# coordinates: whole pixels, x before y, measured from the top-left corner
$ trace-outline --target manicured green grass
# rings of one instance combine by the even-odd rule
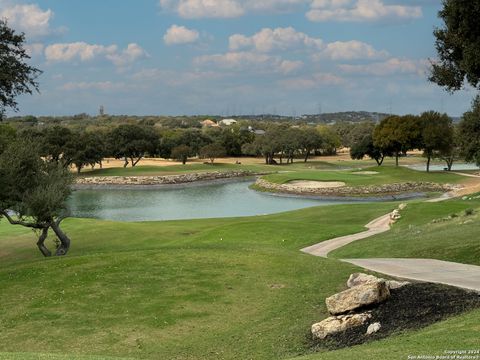
[[[373,207],[365,204],[314,208],[282,214],[248,218],[139,223],[119,223],[79,219],[66,220],[64,226],[73,241],[71,252],[68,257],[43,260],[34,246],[34,236],[27,230],[14,228],[2,221],[0,225],[0,303],[0,349],[5,352],[26,352],[101,355],[161,359],[274,359],[291,357],[305,352],[304,342],[310,325],[326,316],[324,298],[342,288],[348,276],[356,268],[333,260],[321,259],[301,253],[300,248],[332,237],[363,230],[363,224],[396,206],[384,203]],[[337,221],[342,217],[346,223]]]
[[[133,360],[133,358],[116,357],[98,356],[77,356],[69,354],[69,355],[52,354],[38,353],[10,353],[0,352],[0,360],[66,360],[64,359],[73,360]]]
[[[196,172],[221,171],[232,171],[236,170],[255,171],[268,171],[269,166],[255,165],[245,165],[225,164],[219,163],[209,164],[193,163],[195,164],[177,165],[165,166],[145,165],[147,166],[138,165],[135,167],[129,167],[125,168],[121,167],[115,168],[98,169],[91,171],[86,171],[81,174],[83,176],[138,176],[161,175],[165,175]]]
[[[441,172],[433,172],[429,173],[412,170],[404,167],[386,166],[363,168],[362,171],[375,171],[379,174],[367,174],[355,173],[359,170],[337,171],[318,171],[310,170],[273,174],[265,176],[265,179],[272,182],[282,184],[290,181],[297,180],[332,181],[339,181],[344,182],[349,186],[353,186],[376,185],[392,183],[415,182],[426,181],[424,182],[447,183],[456,183],[464,181],[466,179],[459,175]]]
[[[98,169],[82,172],[81,176],[141,176],[168,175],[197,172],[224,171],[241,171],[264,172],[291,171],[308,168],[321,169],[328,169],[337,168],[338,166],[327,162],[315,161],[306,163],[298,161],[293,164],[276,166],[274,165],[252,164],[240,164],[222,163],[221,160],[213,164],[189,163],[185,165],[156,166],[152,165],[146,166],[138,165],[135,167],[129,167],[125,168],[121,167],[101,169]]]
[[[335,260],[318,258],[301,253],[300,248],[330,238],[360,231],[367,222],[395,208],[399,203],[374,203],[311,208],[280,214],[243,218],[137,223],[120,223],[82,219],[67,219],[63,226],[73,240],[71,253],[65,258],[42,259],[34,246],[35,239],[30,231],[0,222],[0,338],[0,359],[74,359],[78,355],[99,355],[88,360],[97,360],[107,356],[160,359],[287,359],[308,354],[306,340],[311,324],[327,317],[324,298],[344,288],[348,275],[359,268]],[[352,244],[366,243],[366,254],[374,247],[373,239],[382,241],[389,246],[388,251],[408,251],[412,256],[436,257],[432,250],[439,241],[448,260],[473,262],[475,243],[479,229],[470,223],[454,227],[459,235],[442,237],[448,227],[446,223],[424,225],[431,220],[455,213],[461,214],[466,208],[480,207],[480,201],[456,201],[437,203],[411,202],[391,232]],[[297,359],[405,359],[410,354],[440,354],[446,349],[474,348],[478,342],[480,310],[417,331],[402,333],[387,339],[344,350],[314,354]],[[422,231],[425,226],[439,237],[425,240],[391,235],[398,230],[410,231],[409,224]],[[465,250],[457,251],[458,243],[468,227],[471,231]]]
[[[406,209],[402,211],[402,217],[393,227],[390,231],[373,237],[352,243],[331,253],[331,257],[342,258],[405,257],[428,258],[480,265],[480,199],[475,200],[458,200],[435,203],[414,202],[408,205]],[[474,215],[470,216],[465,215],[465,209],[475,209]],[[447,218],[452,214],[458,217]]]

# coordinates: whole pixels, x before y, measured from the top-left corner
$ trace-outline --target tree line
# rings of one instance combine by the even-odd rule
[[[446,162],[446,170],[451,170],[455,160],[459,159],[480,164],[480,98],[478,95],[472,103],[472,109],[464,114],[459,124],[455,125],[447,115],[432,111],[425,112],[419,116],[411,115],[387,117],[378,124],[365,124],[354,131],[353,136],[354,140],[350,148],[351,159],[361,159],[368,157],[375,160],[380,167],[385,157],[394,157],[397,167],[401,156],[412,150],[422,150],[427,162],[426,167],[429,172],[432,159],[440,159]]]
[[[256,156],[264,156],[267,164],[276,164],[275,156],[282,163],[290,163],[299,158],[306,162],[312,154],[334,154],[341,144],[340,139],[333,130],[325,126],[313,127],[300,127],[265,123],[266,130],[256,135],[251,129],[237,125],[224,128],[188,129],[159,129],[153,126],[136,124],[123,124],[110,129],[78,130],[58,125],[43,128],[35,127],[21,127],[17,129],[7,124],[0,125],[0,151],[8,142],[20,138],[39,144],[39,150],[42,157],[62,165],[67,168],[73,166],[80,172],[86,167],[102,166],[104,158],[115,158],[124,160],[124,167],[135,166],[145,157],[158,157],[180,161],[185,164],[190,157],[197,157],[205,159],[212,163],[218,158],[228,156],[237,157],[249,155]]]
[[[86,167],[102,166],[105,158],[122,159],[125,167],[134,167],[145,157],[159,157],[179,161],[184,164],[192,157],[204,158],[211,163],[220,157],[262,156],[269,165],[293,163],[295,159],[307,162],[312,155],[334,155],[341,146],[349,148],[352,159],[372,158],[381,166],[386,157],[394,157],[397,166],[400,158],[412,150],[422,150],[429,170],[432,159],[440,159],[446,162],[446,168],[450,170],[455,160],[463,159],[469,162],[480,162],[479,145],[479,132],[480,96],[473,101],[472,109],[464,114],[459,124],[455,125],[447,115],[432,111],[425,112],[420,115],[389,116],[377,124],[370,122],[352,124],[342,123],[331,126],[300,126],[288,124],[262,123],[262,131],[255,133],[251,129],[240,124],[221,128],[184,128],[171,129],[142,124],[122,124],[112,128],[78,129],[57,125],[43,127],[13,127],[8,124],[0,124],[0,154],[8,143],[18,138],[39,144],[39,151],[41,156],[66,168],[75,167],[79,173]]]

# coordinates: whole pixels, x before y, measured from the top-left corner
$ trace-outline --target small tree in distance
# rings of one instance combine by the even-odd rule
[[[153,154],[157,152],[159,145],[159,137],[152,127],[126,124],[113,129],[109,135],[109,149],[115,158],[120,159],[124,159],[124,167],[128,167],[129,162],[134,168],[142,158],[147,154]]]
[[[395,156],[396,162],[396,166],[398,166],[398,159],[402,151],[403,147],[401,141],[396,133],[397,129],[400,125],[401,119],[399,116],[390,116],[381,121],[379,125],[375,128],[373,136],[373,143],[375,147],[379,149],[382,153],[386,154],[390,154]]]
[[[200,157],[202,158],[209,159],[211,163],[212,164],[213,164],[215,159],[218,158],[227,156],[226,155],[226,151],[224,147],[220,144],[216,143],[212,143],[201,148],[200,151]]]
[[[434,111],[430,111],[422,114],[421,117],[423,128],[422,135],[424,156],[427,158],[427,164],[426,168],[428,173],[430,170],[430,164],[433,157],[442,157],[442,154],[447,154],[451,153],[454,143],[454,134],[452,122],[448,115],[439,113]],[[447,167],[451,168],[451,164]]]
[[[172,150],[171,155],[172,159],[179,161],[181,161],[184,166],[192,152],[192,150],[189,146],[183,145],[179,145],[181,146],[174,147]]]
[[[357,142],[353,144],[350,150],[350,155],[352,159],[357,160],[362,160],[366,156],[370,157],[370,158],[375,160],[378,166],[382,166],[385,156],[382,150],[375,146],[373,140],[373,135],[368,133],[364,138]]]

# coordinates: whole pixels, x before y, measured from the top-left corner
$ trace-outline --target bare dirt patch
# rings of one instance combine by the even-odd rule
[[[337,188],[342,187],[346,185],[344,182],[334,181],[314,181],[298,180],[294,180],[296,181],[291,181],[284,185],[286,185],[292,187],[292,189],[296,188],[311,189],[316,189]]]

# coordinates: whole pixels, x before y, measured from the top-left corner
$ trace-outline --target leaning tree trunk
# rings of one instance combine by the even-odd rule
[[[132,167],[135,167],[138,163],[143,157],[144,156],[139,156],[136,160],[132,157],[131,156],[131,161]]]
[[[383,163],[385,157],[383,154],[381,157],[377,158],[375,158],[375,160],[378,166],[381,166]]]
[[[60,242],[60,244],[56,250],[55,256],[61,256],[66,255],[70,247],[70,240],[66,234],[60,229],[60,224],[63,219],[64,218],[60,218],[56,220],[51,219],[45,222],[28,222],[21,218],[17,219],[12,218],[7,210],[0,209],[0,215],[6,218],[10,224],[22,226],[36,230],[41,230],[41,232],[37,242],[37,245],[41,253],[46,257],[50,257],[52,254],[50,250],[45,246],[45,241],[48,235],[49,228],[52,228],[57,237]]]
[[[57,256],[61,256],[66,255],[70,247],[70,240],[68,236],[62,231],[59,225],[60,225],[61,219],[60,220],[54,221],[50,224],[50,225],[52,229],[55,233],[57,237],[60,242],[60,246],[58,246],[58,247],[55,254]]]
[[[453,166],[453,164],[455,160],[453,156],[451,157],[445,157],[442,159],[446,162],[447,166],[447,171],[451,171],[451,170]]]
[[[452,169],[453,164],[454,160],[452,159],[447,162],[447,167],[448,171],[451,171]]]
[[[46,247],[44,243],[48,235],[48,227],[44,227],[46,228],[43,228],[40,236],[37,242],[37,246],[42,254],[45,256],[43,257],[50,257],[52,254],[50,250]]]

